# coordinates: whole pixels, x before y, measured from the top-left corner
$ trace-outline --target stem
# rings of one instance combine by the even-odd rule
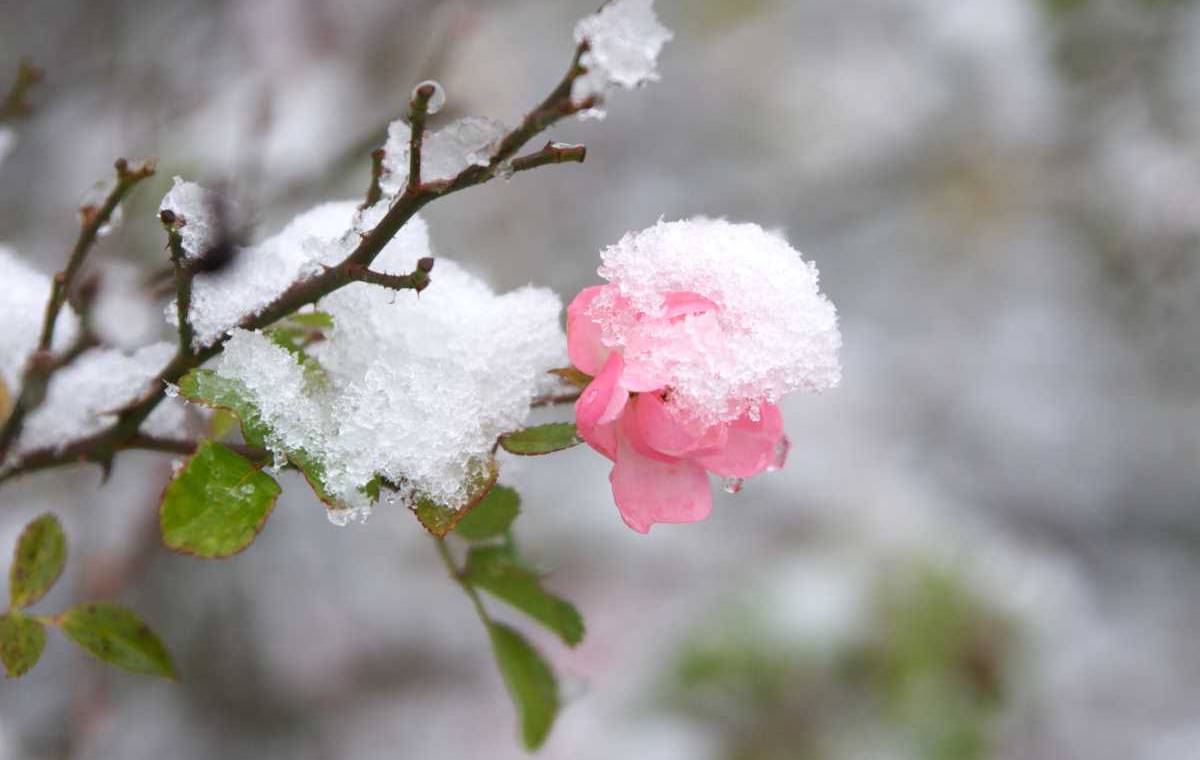
[[[430,257],[424,257],[418,261],[417,267],[412,273],[405,275],[394,275],[375,271],[361,265],[351,265],[347,270],[352,279],[377,285],[394,290],[402,290],[411,289],[419,293],[429,286],[430,280],[429,272],[433,269],[434,259]]]
[[[176,306],[178,327],[179,353],[185,356],[191,356],[193,352],[194,329],[190,319],[192,284],[194,269],[187,264],[187,257],[182,245],[182,239],[177,226],[174,214],[165,209],[160,216],[168,235],[168,242],[176,287]]]
[[[62,307],[66,302],[72,285],[93,245],[100,229],[108,223],[114,210],[127,193],[140,181],[154,174],[153,162],[131,170],[126,159],[118,159],[114,165],[117,172],[117,183],[99,208],[84,207],[81,211],[83,218],[80,232],[65,269],[54,276],[52,283],[51,296],[46,307],[37,350],[45,351],[50,349],[58,316]]]
[[[372,151],[371,155],[372,165],[370,182],[364,204],[360,205],[360,210],[372,207],[381,200],[382,196],[381,180],[383,171],[383,163],[385,156],[385,152],[382,148]]]
[[[584,163],[586,156],[586,147],[582,145],[572,145],[549,141],[544,148],[537,152],[513,159],[511,165],[513,173],[532,169],[549,164],[555,164],[569,162]]]
[[[487,612],[477,591],[466,579],[463,573],[452,558],[444,537],[435,537],[434,541],[440,557],[450,576],[464,591],[470,600],[478,616],[485,627],[490,629],[492,620]]]
[[[421,170],[422,148],[429,102],[437,90],[432,84],[423,84],[415,89],[410,104],[410,113],[409,120],[410,124],[409,171],[406,194],[414,193],[421,187]]]

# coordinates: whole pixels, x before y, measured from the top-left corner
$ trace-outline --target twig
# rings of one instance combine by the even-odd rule
[[[436,91],[436,87],[431,83],[425,83],[415,88],[410,104],[410,112],[409,116],[410,128],[409,163],[409,174],[405,194],[411,194],[419,191],[421,184],[421,174],[422,148],[429,103]]]
[[[360,265],[351,265],[348,269],[348,273],[352,279],[377,285],[395,290],[403,290],[410,289],[420,293],[430,284],[430,272],[434,265],[434,259],[430,257],[424,257],[417,262],[416,268],[412,273],[405,275],[395,275],[375,271]]]
[[[463,589],[484,626],[490,630],[492,625],[492,619],[486,610],[476,589],[467,579],[462,570],[458,567],[450,553],[444,537],[435,537],[434,541],[439,555],[451,578]]]
[[[179,221],[171,210],[165,209],[160,212],[160,219],[168,235],[168,247],[173,268],[176,288],[176,307],[178,327],[179,351],[181,355],[191,356],[193,352],[194,329],[190,319],[190,312],[192,285],[195,269],[188,264],[179,229]]]
[[[132,169],[124,158],[116,160],[114,167],[117,173],[117,182],[100,207],[86,206],[80,209],[82,220],[80,232],[65,269],[53,277],[51,295],[46,307],[37,350],[45,351],[50,349],[59,312],[67,300],[71,287],[99,232],[110,220],[112,214],[125,195],[139,182],[154,174],[154,162],[147,162]]]
[[[383,161],[386,155],[384,150],[382,148],[372,151],[371,156],[372,163],[371,178],[370,182],[364,203],[360,206],[360,210],[364,210],[373,206],[381,200],[382,196],[382,191],[381,182],[383,170]]]
[[[570,162],[583,163],[586,158],[586,147],[582,145],[572,145],[550,141],[539,151],[513,159],[510,166],[512,172],[519,172],[537,168],[544,165]]]
[[[531,401],[530,408],[536,408],[554,405],[573,403],[580,398],[581,391],[576,391],[572,392],[559,394],[549,394],[537,397]]]
[[[125,449],[132,449],[154,451],[187,455],[193,454],[202,441],[190,440],[170,439],[146,435],[140,433],[128,439]],[[222,445],[252,460],[260,460],[269,456],[269,452],[254,446],[225,442],[221,442]]]

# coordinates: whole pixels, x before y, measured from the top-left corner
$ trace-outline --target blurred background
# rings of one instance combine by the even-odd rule
[[[662,83],[611,98],[607,121],[563,123],[552,136],[588,144],[587,164],[551,167],[457,195],[426,210],[436,254],[462,261],[501,291],[533,281],[569,297],[597,279],[598,250],[628,230],[700,213],[777,227],[817,265],[843,320],[845,381],[839,390],[783,404],[794,449],[787,469],[721,494],[708,522],[635,534],[620,522],[607,485],[608,462],[583,447],[549,458],[502,462],[502,480],[522,492],[521,544],[588,619],[588,637],[575,651],[546,636],[535,639],[563,676],[567,702],[543,758],[752,759],[1200,758],[1200,62],[1200,3],[1173,0],[658,0],[659,16],[677,35],[661,56]],[[206,562],[170,553],[157,544],[155,502],[172,466],[165,456],[125,454],[107,486],[93,467],[30,476],[0,492],[0,571],[21,526],[44,509],[61,515],[72,545],[67,578],[43,605],[56,610],[85,597],[115,597],[143,612],[175,653],[183,681],[163,684],[101,667],[52,634],[41,664],[22,680],[0,683],[0,758],[520,758],[514,717],[476,617],[408,512],[382,504],[367,525],[336,529],[295,478],[253,549],[228,561]],[[572,25],[597,2],[493,0],[0,0],[0,70],[6,80],[24,55],[47,71],[0,175],[0,238],[48,273],[60,266],[76,232],[75,207],[118,156],[157,156],[160,174],[142,186],[94,257],[105,275],[100,317],[110,340],[133,348],[162,334],[161,307],[139,291],[141,278],[166,260],[154,210],[174,175],[231,188],[246,200],[260,238],[312,203],[364,194],[372,150],[418,80],[436,77],[450,96],[438,122],[473,113],[515,122],[559,80],[572,53]]]

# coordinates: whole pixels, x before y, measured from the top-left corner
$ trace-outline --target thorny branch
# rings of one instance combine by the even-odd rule
[[[500,174],[568,161],[583,161],[583,149],[551,145],[528,156],[513,159],[532,138],[561,119],[592,107],[592,99],[578,103],[571,101],[572,84],[584,71],[579,62],[587,44],[578,45],[569,69],[550,94],[504,137],[495,153],[485,166],[472,165],[447,182],[415,182],[420,170],[410,172],[410,182],[376,226],[362,237],[358,245],[342,262],[309,279],[296,282],[262,310],[243,319],[237,326],[248,331],[263,328],[355,281],[373,281],[393,287],[401,281],[380,282],[375,275],[410,279],[403,286],[418,291],[429,283],[428,268],[400,276],[375,274],[369,267],[386,245],[419,210],[435,199],[473,186],[485,184]],[[225,337],[194,352],[181,349],[152,382],[143,398],[121,410],[111,427],[58,449],[32,450],[0,471],[0,483],[23,473],[78,462],[93,462],[108,470],[116,453],[146,440],[137,432],[144,421],[164,398],[167,385],[177,383],[184,374],[221,352]],[[410,119],[416,116],[422,127],[413,124],[414,138],[423,133],[423,122],[432,88],[427,95],[418,90],[411,105]],[[410,145],[410,157],[419,155],[419,150]],[[5,448],[16,437],[14,431],[5,442]]]

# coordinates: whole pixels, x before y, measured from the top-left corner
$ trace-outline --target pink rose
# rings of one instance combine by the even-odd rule
[[[615,499],[625,523],[643,534],[655,523],[684,523],[705,519],[713,506],[708,473],[727,479],[733,489],[745,478],[783,465],[789,445],[775,400],[789,390],[831,388],[841,375],[836,356],[840,342],[834,308],[816,289],[816,271],[779,237],[753,225],[701,219],[659,225],[627,237],[604,252],[601,272],[611,283],[584,289],[567,309],[568,350],[573,366],[593,377],[576,404],[576,425],[582,439],[614,463],[610,478]]]

